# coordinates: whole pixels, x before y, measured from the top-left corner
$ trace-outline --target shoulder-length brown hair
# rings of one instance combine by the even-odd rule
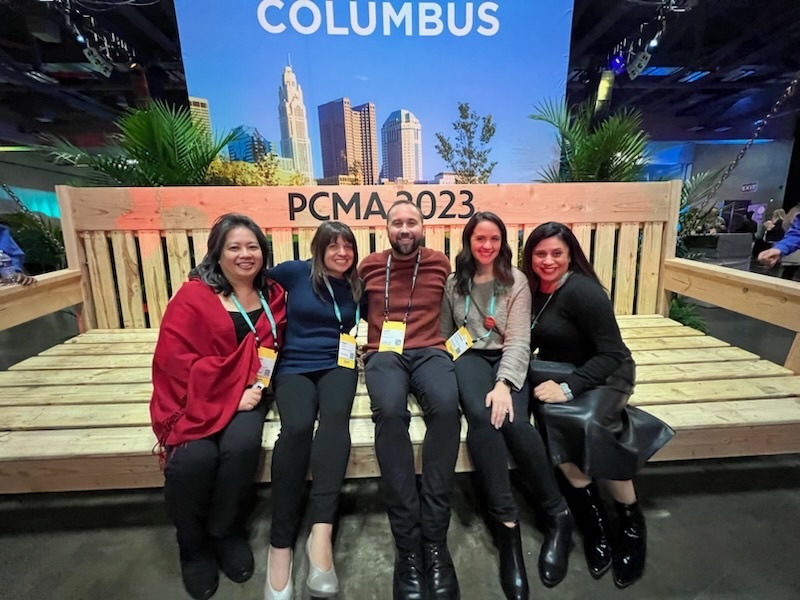
[[[547,222],[536,227],[527,240],[523,252],[523,262],[522,269],[527,277],[532,294],[538,290],[540,281],[532,267],[532,260],[535,249],[541,241],[551,237],[558,237],[568,248],[570,261],[569,270],[583,274],[594,280],[603,287],[595,271],[583,251],[576,237],[566,225],[556,222]]]
[[[469,293],[469,285],[476,272],[476,262],[472,254],[470,241],[473,233],[478,224],[485,221],[490,222],[497,226],[501,234],[501,242],[499,252],[493,264],[494,277],[499,285],[504,288],[509,288],[513,287],[512,255],[508,240],[507,230],[505,224],[494,212],[482,211],[474,214],[465,227],[462,234],[462,248],[456,258],[455,281],[456,288],[460,295],[465,296]]]
[[[319,226],[311,242],[311,279],[313,291],[321,298],[327,298],[324,280],[327,274],[324,262],[325,254],[328,245],[335,242],[340,238],[352,245],[354,257],[353,264],[343,275],[350,285],[354,301],[359,303],[363,289],[362,283],[358,276],[357,267],[359,260],[357,242],[351,229],[345,224],[338,221],[326,221]]]

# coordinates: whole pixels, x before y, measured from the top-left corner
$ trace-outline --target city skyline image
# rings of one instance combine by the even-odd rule
[[[459,102],[467,102],[480,115],[492,114],[498,130],[491,142],[491,160],[499,161],[490,182],[525,182],[535,179],[540,169],[558,158],[554,134],[547,126],[527,118],[541,101],[564,96],[573,0],[554,0],[548,3],[488,2],[386,2],[334,0],[242,0],[226,4],[211,0],[175,0],[189,94],[208,100],[213,127],[219,131],[239,126],[254,128],[309,179],[319,180],[351,174],[355,168],[365,185],[385,180],[429,181],[448,168],[435,149],[437,131],[451,138]],[[341,105],[341,118],[324,121],[337,102]]]

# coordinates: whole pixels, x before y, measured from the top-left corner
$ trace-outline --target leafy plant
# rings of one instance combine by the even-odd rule
[[[59,162],[88,167],[91,173],[85,179],[98,185],[146,186],[197,185],[204,183],[210,166],[226,145],[243,134],[240,127],[214,138],[204,124],[193,118],[188,108],[171,106],[161,101],[154,101],[143,108],[130,109],[115,123],[120,132],[109,137],[110,149],[102,152],[89,151],[77,147],[64,140],[49,138],[51,145],[49,149]]]
[[[685,180],[682,185],[678,223],[678,254],[685,257],[687,252],[685,241],[687,236],[706,231],[715,227],[718,213],[712,193],[714,185],[721,175],[723,168],[717,170],[700,172]]]
[[[454,172],[456,183],[461,184],[487,183],[497,162],[488,160],[491,149],[488,145],[496,131],[496,126],[493,121],[492,115],[482,117],[470,108],[469,103],[458,103],[459,118],[452,124],[455,134],[455,139],[452,143],[450,139],[438,131],[435,135],[438,141],[435,148],[450,170]]]
[[[0,221],[12,230],[14,239],[25,254],[26,268],[33,274],[38,274],[64,268],[66,262],[63,250],[63,234],[59,220],[42,217],[39,224],[33,216],[21,211],[10,213],[0,214]],[[45,234],[47,230],[61,245],[61,249]]]
[[[547,100],[537,106],[530,119],[547,123],[555,127],[561,154],[560,164],[547,166],[540,174],[543,182],[639,181],[648,158],[647,145],[649,137],[643,130],[641,113],[635,110],[623,109],[602,118],[595,117],[593,98],[583,103],[570,108],[565,101]]]
[[[709,333],[706,320],[697,313],[697,306],[691,303],[683,296],[675,295],[670,302],[670,308],[669,317],[674,320],[684,325],[698,330],[705,334]]]

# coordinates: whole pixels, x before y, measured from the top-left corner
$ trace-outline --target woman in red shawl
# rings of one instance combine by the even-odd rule
[[[258,383],[267,383],[264,368],[270,367],[268,355],[279,350],[286,313],[283,288],[267,279],[264,265],[268,250],[267,238],[249,217],[226,213],[215,222],[208,239],[208,253],[166,307],[152,365],[154,391],[150,406],[152,426],[166,458],[164,491],[168,512],[176,527],[183,582],[191,598],[209,599],[217,589],[219,567],[230,580],[241,583],[251,578],[255,564],[244,526],[246,515],[245,508],[260,458],[263,423],[268,407]]]

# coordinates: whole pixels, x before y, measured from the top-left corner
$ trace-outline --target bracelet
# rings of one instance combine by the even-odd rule
[[[561,389],[565,395],[567,400],[568,401],[569,401],[573,400],[574,396],[571,389],[567,383],[562,383],[560,384],[559,384]]]

